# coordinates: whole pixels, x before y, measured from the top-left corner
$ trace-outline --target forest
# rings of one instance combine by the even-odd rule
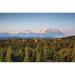
[[[3,40],[0,40],[0,62],[75,62],[75,36],[71,36],[69,37],[60,38],[50,39],[35,39],[37,38],[29,39],[21,39],[15,38]]]

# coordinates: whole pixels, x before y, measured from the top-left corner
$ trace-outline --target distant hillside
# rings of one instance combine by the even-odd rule
[[[75,40],[75,36],[68,36],[66,37],[62,38],[64,39],[68,39]]]

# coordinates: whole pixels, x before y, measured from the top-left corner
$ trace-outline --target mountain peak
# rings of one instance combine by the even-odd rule
[[[39,34],[40,33],[47,33],[58,34],[63,33],[61,31],[54,28],[48,28],[40,30]]]

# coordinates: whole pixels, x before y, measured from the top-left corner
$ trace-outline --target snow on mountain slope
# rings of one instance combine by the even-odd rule
[[[33,32],[30,30],[25,30],[25,32],[21,32],[16,34],[6,33],[0,33],[0,38],[4,38],[2,39],[6,38],[10,38],[14,37],[19,38],[58,38],[66,36],[60,31],[56,29],[46,28],[48,29],[44,29],[40,30],[40,32],[39,33]]]
[[[40,33],[52,33],[55,34],[53,33],[58,34],[62,33],[62,32],[58,30],[53,28],[54,29],[49,28],[45,29],[40,30],[39,34]]]
[[[64,37],[65,36],[63,32],[62,34],[62,32],[58,30],[53,28],[54,29],[48,28],[46,29],[39,30],[41,31],[39,33],[41,37],[50,38],[55,38]]]

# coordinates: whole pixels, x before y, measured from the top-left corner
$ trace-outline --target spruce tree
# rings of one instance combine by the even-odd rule
[[[11,62],[12,60],[11,59],[11,55],[12,51],[10,46],[9,46],[6,51],[8,51],[6,53],[6,57],[5,58],[6,62]]]

